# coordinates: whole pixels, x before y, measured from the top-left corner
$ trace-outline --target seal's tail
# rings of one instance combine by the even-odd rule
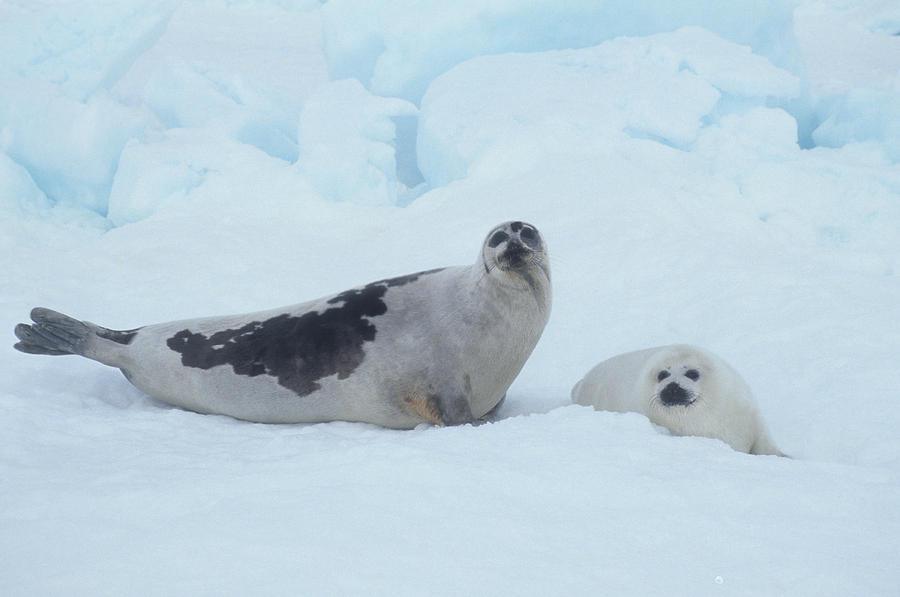
[[[30,314],[33,324],[18,324],[15,329],[15,335],[21,340],[13,346],[23,352],[32,354],[61,355],[73,354],[84,355],[85,345],[94,332],[86,323],[49,309],[39,307],[33,309]]]

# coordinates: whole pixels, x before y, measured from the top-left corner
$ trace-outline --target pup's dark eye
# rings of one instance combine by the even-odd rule
[[[661,381],[665,379],[670,376],[669,372],[664,370],[660,371],[657,377],[657,381]]]
[[[535,246],[538,242],[538,236],[537,232],[534,228],[528,227],[524,227],[520,233],[520,237],[527,245],[531,246]]]
[[[509,236],[506,232],[502,231],[496,231],[491,237],[488,244],[490,248],[495,248],[501,243],[507,240]]]
[[[685,376],[694,381],[696,381],[699,379],[700,375],[698,371],[693,369],[691,369],[685,372]]]

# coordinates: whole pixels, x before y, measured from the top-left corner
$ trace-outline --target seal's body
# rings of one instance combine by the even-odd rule
[[[120,369],[137,388],[165,402],[202,413],[216,413],[256,422],[289,423],[340,420],[369,422],[392,428],[410,428],[424,422],[442,425],[465,423],[481,417],[498,405],[535,346],[550,315],[551,289],[546,251],[537,229],[521,222],[509,222],[495,228],[485,242],[479,259],[474,265],[443,268],[380,281],[317,300],[263,312],[162,323],[125,331],[110,330],[42,308],[32,310],[33,325],[17,325],[18,350],[40,354],[78,354]]]
[[[601,362],[572,388],[572,402],[608,411],[642,413],[655,424],[668,428],[674,435],[703,436],[720,439],[742,453],[783,455],[771,440],[749,387],[737,372],[716,355],[695,346],[671,345],[622,354]]]

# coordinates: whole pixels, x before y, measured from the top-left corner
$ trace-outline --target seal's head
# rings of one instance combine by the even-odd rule
[[[675,345],[663,351],[649,361],[643,374],[647,376],[644,387],[650,390],[650,407],[660,409],[685,413],[696,408],[698,403],[715,401],[715,395],[721,392],[720,384],[715,381],[717,365],[714,360],[696,348],[686,345]]]
[[[519,221],[510,221],[497,226],[486,236],[482,251],[482,258],[485,270],[489,274],[494,271],[512,275],[518,275],[528,280],[532,279],[536,268],[543,272],[547,279],[550,277],[546,246],[538,230],[532,225]]]
[[[702,373],[698,367],[688,364],[680,364],[661,368],[656,373],[656,385],[653,400],[665,407],[688,407],[696,401],[699,391],[699,383]]]

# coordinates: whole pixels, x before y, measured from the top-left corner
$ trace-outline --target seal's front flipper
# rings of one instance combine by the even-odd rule
[[[465,424],[473,422],[473,416],[467,399],[461,395],[451,399],[431,393],[419,392],[413,392],[404,396],[403,401],[408,411],[419,417],[425,422],[439,426],[445,426]]]
[[[474,418],[469,401],[466,396],[459,394],[453,394],[453,395],[437,397],[437,401],[440,406],[442,417],[442,421],[444,425],[460,425],[474,422]]]
[[[505,401],[507,396],[505,393],[498,403],[489,411],[477,420],[478,423],[493,422],[499,420],[499,412]]]

